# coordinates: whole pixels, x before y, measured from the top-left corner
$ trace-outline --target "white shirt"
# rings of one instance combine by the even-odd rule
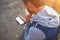
[[[45,27],[54,28],[59,26],[59,17],[57,12],[53,9],[52,8],[45,5],[43,9],[39,11],[36,15],[32,17],[30,21],[33,22],[31,21],[35,21],[41,25]]]

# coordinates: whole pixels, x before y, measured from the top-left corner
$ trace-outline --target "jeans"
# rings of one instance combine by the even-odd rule
[[[58,28],[51,28],[45,27],[39,24],[36,26],[35,25],[37,24],[34,23],[30,25],[28,25],[25,29],[25,34],[24,39],[27,40],[57,40]],[[33,35],[32,36],[32,34],[33,34]]]

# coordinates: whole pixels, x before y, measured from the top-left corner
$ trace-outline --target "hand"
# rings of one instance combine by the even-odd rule
[[[30,18],[32,18],[32,15],[30,14],[29,13],[26,17],[26,22],[25,20],[26,24],[29,24],[30,22]]]
[[[25,23],[26,19],[24,17],[20,16],[20,17]]]
[[[19,17],[27,24],[29,24],[30,20],[30,19],[32,16],[33,15],[29,14],[25,17],[27,18],[25,18],[21,16]]]

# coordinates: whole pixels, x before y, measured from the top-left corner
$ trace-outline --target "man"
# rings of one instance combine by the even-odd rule
[[[30,19],[27,19],[27,17],[29,18],[28,16],[30,16],[30,18],[32,17],[33,14],[36,14],[38,11],[40,11],[43,7],[44,6],[44,1],[43,0],[32,0],[32,1],[31,0],[23,0],[24,3],[25,4],[25,6],[29,12],[29,13],[26,18],[28,21],[25,22],[29,23],[28,21],[30,21]],[[37,2],[35,3],[35,2]]]
[[[59,23],[59,18],[57,12],[53,10],[53,9],[49,7],[44,4],[45,3],[44,0],[23,0],[24,3],[26,7],[29,12],[29,14],[26,18],[26,23],[27,25],[25,29],[25,40],[57,40],[56,37],[57,39],[57,34]],[[34,13],[34,17],[33,15]]]

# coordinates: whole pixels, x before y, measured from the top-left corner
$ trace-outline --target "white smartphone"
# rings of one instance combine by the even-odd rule
[[[25,22],[19,17],[14,18],[16,19],[16,20],[21,26],[24,25]]]

